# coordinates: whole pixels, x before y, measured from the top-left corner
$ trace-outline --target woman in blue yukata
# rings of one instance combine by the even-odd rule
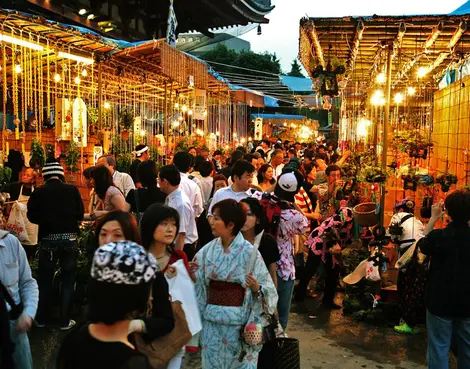
[[[213,206],[212,211],[213,216],[210,221],[213,234],[217,238],[206,245],[197,253],[194,260],[198,267],[196,285],[197,298],[203,322],[203,329],[201,335],[200,342],[202,349],[202,369],[257,369],[258,357],[263,345],[251,346],[245,343],[241,337],[244,326],[250,323],[262,324],[261,319],[262,310],[271,315],[274,311],[278,300],[277,292],[269,273],[258,251],[246,240],[240,232],[246,221],[246,213],[242,205],[232,199],[228,199],[219,202]]]

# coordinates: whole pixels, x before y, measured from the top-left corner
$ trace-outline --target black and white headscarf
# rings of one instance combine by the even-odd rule
[[[123,242],[109,243],[100,247],[96,251],[94,255],[91,270],[91,277],[97,281],[116,284],[133,285],[137,285],[149,282],[154,278],[157,271],[159,271],[158,265],[154,257],[141,246],[131,241],[121,241]]]

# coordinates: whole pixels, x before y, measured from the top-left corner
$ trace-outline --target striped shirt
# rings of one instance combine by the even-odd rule
[[[295,196],[295,201],[304,214],[309,213],[314,213],[315,209],[314,209],[310,198],[307,193],[302,186],[299,191]],[[310,232],[310,221],[306,232]]]

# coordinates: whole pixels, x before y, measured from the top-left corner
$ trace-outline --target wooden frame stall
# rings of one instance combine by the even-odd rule
[[[467,31],[467,25],[470,15],[448,16],[384,16],[329,18],[303,18],[300,22],[299,59],[315,83],[319,83],[315,71],[319,66],[326,69],[344,65],[346,72],[338,77],[342,102],[342,122],[347,131],[341,134],[351,147],[360,142],[365,143],[378,153],[382,153],[381,160],[374,163],[384,171],[393,163],[402,168],[395,171],[386,188],[381,191],[382,220],[387,224],[395,201],[407,196],[414,197],[419,205],[424,195],[437,197],[445,195],[438,190],[443,186],[430,186],[429,181],[416,183],[415,190],[405,190],[407,176],[411,176],[429,174],[436,178],[441,173],[450,174],[453,159],[455,163],[466,160],[463,153],[470,148],[464,142],[468,124],[466,112],[462,109],[456,110],[459,99],[466,98],[466,88],[459,95],[461,88],[457,84],[445,91],[435,93],[442,78],[449,70],[458,69],[465,61],[470,51],[470,35]],[[460,139],[447,140],[448,135],[455,131],[460,123]],[[364,125],[366,119],[368,123],[365,133],[367,140],[359,136],[357,130]],[[443,124],[451,110],[451,124]],[[463,184],[463,171],[458,183]],[[443,153],[449,151],[449,156],[443,158]],[[385,197],[386,190],[390,194]]]

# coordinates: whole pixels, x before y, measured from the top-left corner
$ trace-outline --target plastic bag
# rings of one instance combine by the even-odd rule
[[[25,222],[25,216],[23,212],[20,207],[19,203],[14,203],[12,207],[8,221],[6,225],[6,229],[11,233],[15,235],[19,240],[21,242],[29,243],[30,241]]]
[[[370,281],[377,281],[381,280],[381,278],[378,266],[375,266],[373,261],[368,261],[366,267],[366,279]]]

